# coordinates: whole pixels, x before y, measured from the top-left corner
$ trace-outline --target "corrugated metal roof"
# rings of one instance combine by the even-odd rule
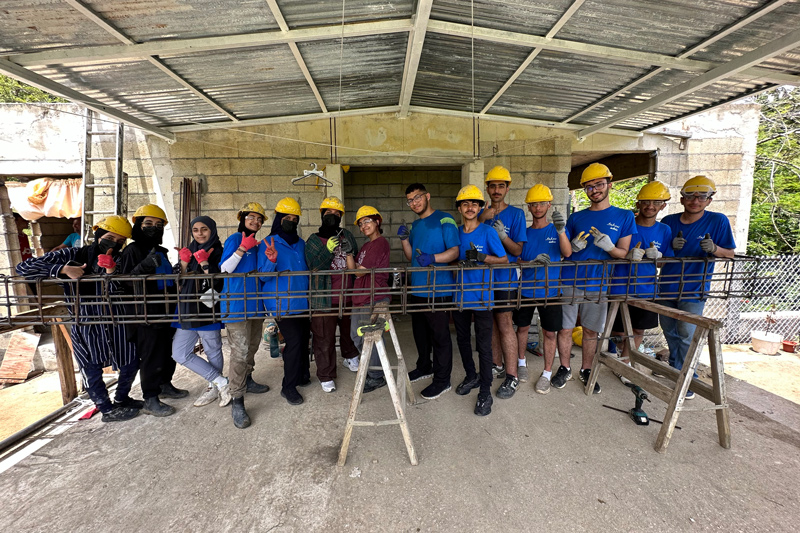
[[[584,0],[434,0],[429,19],[438,23],[424,34],[417,70],[409,69],[409,33],[422,0],[275,0],[290,32],[283,34],[267,0],[82,0],[85,6],[141,47],[121,45],[119,39],[62,0],[4,0],[0,5],[0,54],[16,59],[17,54],[46,54],[28,69],[159,127],[230,121],[214,104],[241,120],[321,113],[316,90],[330,113],[400,105],[404,74],[414,81],[409,104],[432,109],[480,112],[491,101],[490,114],[591,126],[612,119],[618,127],[640,130],[758,91],[788,79],[800,85],[800,43],[758,65],[769,76],[746,71],[713,82],[691,93],[628,118],[617,115],[642,103],[800,28],[800,1],[750,0]],[[692,65],[674,64],[674,59],[754,13],[759,16],[689,56]],[[170,77],[139,51],[144,46],[174,73]],[[98,50],[113,51],[118,60],[88,58]],[[63,50],[76,57],[72,64],[52,55]],[[181,51],[160,51],[161,43],[181,45]],[[639,84],[638,79],[666,63],[671,64]],[[343,22],[342,5],[349,36],[337,38]],[[524,66],[535,45],[543,48],[534,60]],[[387,28],[380,23],[399,19],[408,23]],[[287,39],[296,42],[301,58],[294,56]],[[0,70],[25,75],[0,63]]]

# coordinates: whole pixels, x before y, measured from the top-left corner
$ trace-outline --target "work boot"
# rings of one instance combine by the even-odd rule
[[[117,403],[111,411],[102,414],[102,422],[111,422],[126,421],[136,417],[139,413],[139,409],[120,406]]]
[[[161,385],[161,393],[158,395],[161,397],[173,399],[178,399],[186,397],[190,394],[188,390],[179,389],[175,387],[170,383],[166,383]]]
[[[372,377],[368,375],[365,382],[364,393],[372,392],[377,389],[388,385],[384,376]]]
[[[246,380],[246,393],[252,393],[259,394],[269,392],[270,388],[267,384],[259,384],[253,379],[252,374],[248,374]]]
[[[232,410],[232,416],[235,427],[242,429],[249,427],[251,424],[250,418],[245,409],[243,396],[236,398],[232,398],[231,402]]]
[[[493,403],[492,397],[490,393],[479,393],[475,408],[474,409],[474,414],[481,416],[488,416],[491,412],[491,407]]]
[[[114,402],[114,407],[118,407],[131,408],[138,410],[142,409],[144,406],[144,401],[131,398],[128,396],[121,400]]]
[[[461,395],[466,395],[470,393],[470,391],[480,386],[480,378],[477,374],[472,377],[467,376],[456,388],[456,394]]]
[[[175,412],[175,408],[160,401],[158,397],[152,397],[144,399],[144,406],[142,410],[143,413],[159,417],[163,417],[171,415]]]

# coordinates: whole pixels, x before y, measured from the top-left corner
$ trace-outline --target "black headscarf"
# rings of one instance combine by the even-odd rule
[[[161,245],[163,238],[163,228],[159,236],[151,237],[144,233],[142,228],[142,224],[144,217],[139,217],[134,224],[132,230],[132,238],[135,243],[148,250]]]
[[[238,229],[238,234],[244,232],[247,237],[253,235],[258,232],[245,227],[246,217],[247,216],[252,213],[256,214],[260,216],[260,213],[250,212],[241,212]]]
[[[286,214],[276,212],[274,218],[271,228],[270,236],[277,235],[286,241],[288,245],[293,245],[299,241],[299,236],[296,230],[291,233],[285,232],[282,227],[282,221]]]
[[[197,243],[193,238],[188,247],[193,254],[202,248],[207,252],[213,248],[215,253],[219,252],[221,255],[222,249],[222,244],[218,236],[215,220],[207,216],[198,216],[191,220],[190,229],[198,222],[206,225],[211,231],[209,239],[202,245]],[[199,265],[197,261],[193,256],[187,267],[187,271],[194,271],[199,270]]]
[[[97,259],[101,254],[98,244],[102,237],[110,232],[99,227],[94,233],[94,241],[92,244],[83,247],[78,250],[75,260],[81,264],[86,264],[88,272],[95,274],[103,274],[107,271],[97,265]],[[113,254],[118,260],[120,252],[118,251]]]
[[[326,215],[321,212],[322,224],[319,228],[318,237],[326,239],[334,236],[340,231],[341,217],[337,215]],[[336,225],[325,225],[325,216],[336,218],[337,220]]]

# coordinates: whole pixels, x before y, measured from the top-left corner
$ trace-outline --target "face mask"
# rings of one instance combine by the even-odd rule
[[[102,239],[98,241],[97,245],[99,253],[102,255],[106,254],[108,250],[113,250],[114,253],[118,253],[122,248],[123,244],[114,241],[109,239]]]
[[[291,233],[295,232],[298,224],[296,221],[293,221],[285,219],[281,221],[281,227],[283,231],[287,233]]]
[[[334,214],[327,214],[322,217],[322,225],[329,227],[335,227],[339,226],[341,218]]]
[[[143,234],[149,238],[153,239],[157,239],[162,237],[164,232],[163,228],[160,228],[156,226],[149,226],[147,227],[142,227]]]

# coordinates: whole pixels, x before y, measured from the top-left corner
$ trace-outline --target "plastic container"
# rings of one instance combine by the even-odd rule
[[[770,333],[762,331],[751,331],[751,343],[754,350],[760,353],[768,355],[775,355],[782,346],[783,339],[781,335],[776,333]]]
[[[796,348],[798,344],[796,341],[786,340],[784,340],[782,344],[783,346],[783,351],[784,351],[788,353],[794,353],[796,352]]]

